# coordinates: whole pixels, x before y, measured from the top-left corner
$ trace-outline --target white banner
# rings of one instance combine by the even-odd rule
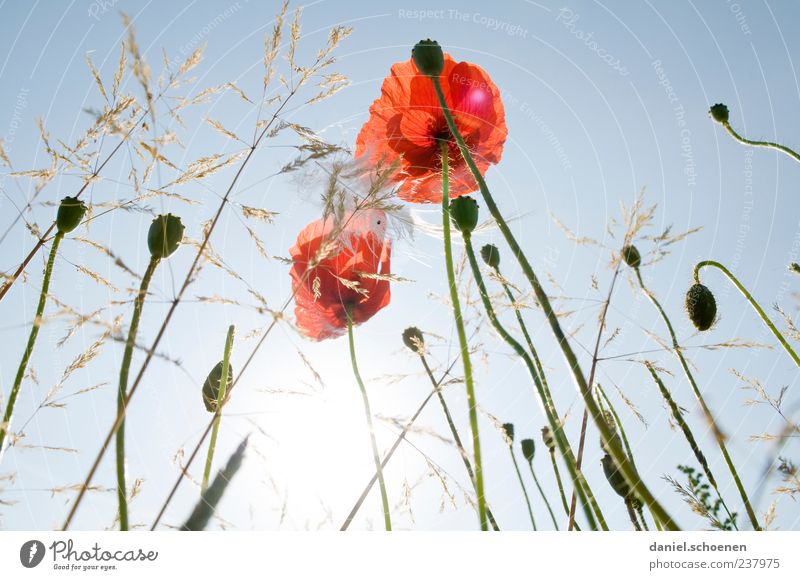
[[[169,578],[239,580],[254,578],[330,578],[396,580],[446,578],[470,579],[549,578],[579,575],[601,579],[682,578],[714,579],[749,578],[798,578],[800,532],[763,532],[713,533],[709,532],[657,533],[616,532],[606,533],[508,532],[504,533],[440,532],[387,533],[225,532],[186,533],[174,532],[138,533],[101,532],[1,532],[0,537],[0,568],[3,579],[72,578]]]

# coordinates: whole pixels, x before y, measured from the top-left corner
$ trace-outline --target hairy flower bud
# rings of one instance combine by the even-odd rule
[[[639,268],[641,264],[641,256],[638,250],[635,246],[631,245],[627,245],[622,248],[622,255],[623,259],[627,265],[633,268]]]
[[[67,196],[61,200],[57,213],[56,223],[58,232],[64,234],[71,232],[77,227],[83,219],[87,209],[86,205],[76,197],[71,197]]]
[[[506,439],[509,444],[513,443],[514,439],[514,425],[511,423],[506,423],[502,425],[502,429]]]
[[[533,439],[524,439],[520,441],[523,455],[530,464],[533,460],[535,455],[535,443]]]
[[[442,74],[444,67],[444,57],[442,49],[436,41],[429,39],[418,41],[412,50],[412,58],[418,70],[425,75],[434,77],[438,77]]]
[[[451,200],[449,210],[451,218],[456,228],[466,235],[470,235],[477,225],[479,215],[477,202],[472,197],[466,196],[462,196]]]
[[[157,216],[151,224],[148,234],[148,246],[152,257],[161,259],[166,258],[176,251],[183,237],[184,227],[179,217],[169,214]]]
[[[709,113],[714,120],[719,123],[724,124],[728,123],[729,117],[729,110],[727,106],[723,104],[719,103],[714,105],[710,107]]]
[[[205,381],[202,390],[203,401],[207,411],[214,413],[218,408],[219,397],[223,366],[223,361],[220,361],[211,371]],[[229,396],[233,383],[233,368],[229,363],[226,385],[226,401]]]
[[[496,269],[499,267],[500,259],[499,249],[495,245],[491,244],[486,244],[480,249],[481,256],[487,266]]]
[[[631,489],[621,472],[618,468],[609,454],[605,454],[601,460],[603,471],[612,489],[622,498],[627,499],[630,495]]]
[[[418,354],[423,354],[425,349],[423,334],[417,327],[409,327],[404,330],[402,334],[402,338],[405,345],[407,347],[414,352]]]
[[[717,309],[716,303],[712,292],[705,286],[696,282],[688,291],[686,295],[685,306],[688,314],[692,322],[697,329],[701,331],[709,330],[715,320]]]
[[[541,429],[542,438],[543,442],[548,449],[550,453],[555,453],[555,443],[550,427],[546,426]]]

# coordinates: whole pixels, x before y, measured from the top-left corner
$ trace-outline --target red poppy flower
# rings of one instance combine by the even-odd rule
[[[347,310],[349,307],[354,324],[365,322],[390,303],[390,285],[385,277],[390,271],[391,243],[383,237],[384,226],[374,227],[359,220],[333,239],[333,223],[317,220],[304,228],[298,236],[296,244],[290,251],[293,262],[291,274],[295,296],[295,313],[298,330],[315,341],[338,337],[345,333],[347,326]]]
[[[356,156],[366,155],[374,164],[383,159],[391,161],[401,156],[401,165],[395,179],[401,183],[398,195],[407,201],[441,203],[441,173],[440,140],[449,140],[450,182],[450,196],[454,198],[477,190],[477,185],[450,134],[431,80],[420,73],[412,60],[392,65],[390,76],[383,81],[381,96],[370,106],[370,116],[356,139]],[[456,123],[481,173],[485,173],[489,166],[499,162],[507,133],[504,111],[499,90],[485,71],[478,66],[467,62],[456,62],[445,53],[445,64],[440,80],[444,95]]]

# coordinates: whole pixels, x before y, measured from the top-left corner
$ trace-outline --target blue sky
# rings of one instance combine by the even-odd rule
[[[316,130],[328,141],[351,147],[392,63],[408,58],[411,45],[422,37],[434,37],[457,59],[475,62],[487,70],[503,94],[509,132],[502,161],[487,174],[490,186],[537,270],[552,277],[547,291],[572,298],[561,303],[586,369],[596,330],[598,303],[608,291],[610,250],[618,246],[605,227],[644,187],[646,202],[659,204],[651,234],[703,227],[642,274],[672,317],[682,344],[693,347],[738,338],[770,344],[773,350],[688,350],[702,390],[724,431],[748,490],[755,490],[770,447],[749,437],[781,429],[781,418],[765,405],[752,406],[730,368],[760,379],[773,397],[786,385],[785,409],[797,410],[796,368],[737,293],[717,272],[705,272],[704,281],[716,292],[721,318],[710,334],[695,335],[681,308],[695,262],[710,258],[728,265],[769,311],[774,302],[796,317],[798,280],[785,269],[798,255],[800,228],[796,211],[800,166],[778,152],[743,148],[707,117],[708,105],[724,101],[731,109],[731,123],[746,136],[797,145],[800,90],[793,58],[800,49],[788,23],[796,22],[798,8],[791,2],[565,2],[353,3],[328,0],[305,5],[300,57],[311,57],[336,23],[355,27],[338,52],[337,69],[353,82],[333,98],[312,107],[290,107],[285,118]],[[124,32],[118,12],[132,16],[141,49],[156,72],[164,52],[179,63],[202,43],[208,46],[186,94],[231,80],[253,97],[261,92],[263,39],[279,6],[274,2],[120,2],[0,3],[0,135],[17,170],[46,165],[34,119],[41,116],[51,137],[74,143],[103,102],[83,60],[88,52],[106,79],[112,77]],[[222,427],[220,459],[246,434],[254,431],[253,448],[219,514],[237,529],[300,529],[339,525],[373,468],[357,388],[351,377],[345,339],[310,344],[283,322],[271,335],[237,388]],[[183,446],[191,448],[207,420],[198,391],[221,352],[228,323],[238,326],[233,362],[239,368],[256,343],[246,335],[270,322],[243,307],[188,302],[179,308],[159,350],[182,363],[154,362],[129,413],[129,478],[146,480],[131,508],[133,522],[150,523],[178,471],[172,459]],[[68,379],[65,393],[108,382],[102,389],[71,399],[67,408],[39,410],[26,430],[29,449],[11,449],[3,459],[0,474],[17,473],[3,488],[0,525],[10,529],[59,527],[72,494],[48,490],[81,481],[114,417],[114,386],[123,349],[109,342],[95,361]],[[429,390],[416,361],[401,347],[400,332],[411,323],[442,339],[431,342],[432,361],[447,366],[456,340],[448,310],[438,299],[446,290],[440,239],[419,232],[395,244],[393,271],[414,282],[394,285],[392,305],[355,333],[376,415],[401,418],[410,415]],[[701,440],[727,501],[746,519],[730,478],[674,357],[662,351],[601,361],[597,376],[624,417],[640,470],[653,490],[685,528],[703,526],[660,477],[693,458],[681,435],[668,427],[667,413],[643,366],[627,359],[651,357],[672,374],[665,379]],[[412,490],[410,502],[397,508],[396,526],[423,529],[474,529],[477,519],[456,490],[453,506],[429,471],[428,460],[447,473],[451,487],[469,486],[456,452],[429,432],[447,435],[441,412],[434,404],[420,418],[425,431],[413,435],[387,468],[390,500],[401,504],[405,487]],[[319,216],[321,183],[273,174],[297,154],[287,133],[261,148],[233,194],[237,202],[278,212],[274,225],[252,223],[271,255],[286,256],[300,227]],[[248,285],[278,308],[291,292],[287,266],[260,256],[235,212],[227,211],[211,242],[243,281],[206,267],[189,296],[223,295],[253,305]],[[485,323],[473,339],[487,354],[478,361],[478,400],[483,410],[535,440],[544,421],[523,367]],[[55,295],[84,313],[106,306],[101,318],[130,317],[128,306],[109,303],[125,299],[133,280],[88,246],[66,241],[53,280]],[[254,109],[229,92],[186,114],[182,128],[159,116],[160,130],[175,130],[184,145],[168,151],[177,164],[235,147],[201,120],[211,116],[242,135],[252,132]],[[98,338],[99,328],[87,325],[61,349],[54,345],[67,329],[62,318],[44,326],[33,362],[39,384],[26,381],[14,422],[29,418],[70,361]],[[658,317],[625,276],[614,293],[607,326],[620,334],[601,354],[609,358],[659,347],[647,333],[665,334]],[[487,415],[481,415],[488,497],[503,529],[527,529],[529,522],[507,451]],[[7,397],[35,307],[43,256],[37,257],[27,284],[16,286],[2,302],[0,386]],[[128,266],[141,273],[145,268],[148,215],[114,211],[79,233],[111,247]],[[570,438],[576,440],[581,409],[572,381],[540,313],[530,309],[524,315],[545,362]],[[151,207],[180,214],[194,240],[233,176],[230,170],[179,190],[199,205],[156,200]],[[186,246],[162,266],[145,312],[139,339],[149,344],[195,254]],[[613,528],[628,529],[625,508],[604,481],[596,432],[589,430],[586,473]],[[128,197],[129,160],[118,158],[88,193],[93,204]],[[4,232],[34,191],[29,181],[8,178],[3,167],[0,224]],[[83,506],[75,526],[93,529],[112,525],[114,494],[97,492]],[[0,269],[18,265],[33,241],[19,223],[0,246]],[[795,502],[767,494],[758,507],[779,498],[776,527],[796,530],[800,513]],[[58,176],[37,199],[52,202],[78,189],[78,178]],[[168,512],[167,523],[179,524],[197,497],[188,484]],[[463,436],[469,434],[462,384],[446,390]],[[477,242],[496,241],[503,252],[504,273],[523,289],[524,281],[495,232],[489,229]],[[547,455],[540,444],[535,468],[553,502],[556,493]],[[380,526],[379,496],[373,493],[357,520],[358,527]],[[574,244],[555,226],[554,216],[577,234],[600,240],[605,247]],[[115,293],[75,270],[78,263],[98,272],[120,289]],[[37,203],[25,219],[47,225],[54,208]],[[618,397],[616,386],[639,408],[648,425],[637,422]],[[379,441],[385,448],[392,443],[396,427],[379,420]],[[98,485],[114,486],[111,456],[98,472]],[[414,208],[421,220],[438,221],[436,207]],[[534,506],[540,528],[550,523],[539,501]],[[311,362],[325,386],[317,385],[300,352]],[[43,451],[39,446],[73,447],[78,453]]]

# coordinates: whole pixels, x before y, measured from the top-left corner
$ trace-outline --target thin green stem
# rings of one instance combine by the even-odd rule
[[[509,445],[509,450],[512,460],[525,500],[532,526],[534,531],[538,531],[528,493],[525,484],[518,466],[518,463],[513,449],[513,445]]]
[[[444,240],[445,259],[450,297],[457,331],[467,393],[467,399],[473,444],[475,476],[475,483],[480,524],[482,531],[488,530],[480,443],[478,425],[477,408],[469,350],[455,278],[453,262],[451,239],[451,228],[449,206],[449,157],[448,146],[446,142],[442,142],[441,147],[442,179],[442,217]]]
[[[775,149],[784,153],[791,157],[800,163],[800,155],[796,152],[788,147],[774,142],[749,140],[740,135],[732,128],[728,122],[723,122],[722,125],[733,138],[743,144],[756,147]]]
[[[201,496],[207,490],[210,478],[219,427],[221,420],[222,408],[226,401],[228,380],[230,365],[230,358],[233,342],[235,329],[234,325],[230,325],[228,331],[225,344],[222,368],[218,390],[215,414],[214,420],[201,487]]]
[[[12,389],[10,393],[0,429],[0,460],[3,454],[6,435],[10,428],[14,408],[38,334],[45,308],[51,278],[59,245],[65,235],[59,231],[54,237],[45,270],[36,313],[25,349],[17,371]]]
[[[800,367],[800,358],[782,334],[775,326],[755,299],[739,281],[730,270],[720,263],[715,261],[707,260],[698,263],[694,269],[694,278],[696,283],[699,283],[699,273],[702,268],[708,266],[717,268],[726,275],[750,304],[768,328],[775,336],[798,367]]]
[[[518,341],[512,337],[502,325],[499,320],[487,293],[483,277],[480,271],[471,240],[471,235],[465,233],[463,237],[468,260],[482,300],[487,315],[492,325],[501,337],[516,353],[525,363],[534,382],[539,397],[542,403],[548,423],[555,436],[555,441],[571,475],[575,489],[580,497],[584,512],[592,529],[596,529],[597,525],[592,510],[596,515],[603,530],[607,529],[602,513],[593,496],[587,482],[576,466],[575,458],[564,433],[563,428],[554,407],[552,400],[547,397],[541,380],[530,356]]]
[[[723,499],[714,476],[709,466],[706,458],[695,438],[690,428],[683,417],[683,413],[672,397],[669,391],[649,361],[645,361],[645,365],[650,373],[654,381],[658,387],[662,397],[668,405],[670,409],[672,417],[678,425],[698,461],[707,477],[709,482],[715,490],[728,517],[733,521],[733,517]]]
[[[134,308],[127,338],[120,371],[117,398],[117,416],[124,413],[125,402],[127,395],[128,376],[142,311],[149,285],[160,260],[153,256],[149,262],[136,297],[134,301]],[[117,490],[119,509],[120,531],[127,531],[129,527],[126,476],[125,445],[125,421],[122,420],[116,434],[116,458]]]
[[[549,452],[552,466],[559,491],[560,496],[565,515],[568,519],[570,510],[566,497],[560,472],[555,455],[555,450]],[[575,526],[576,531],[580,531],[580,528],[576,521]]]
[[[534,470],[532,461],[528,462],[530,472],[540,495],[542,498],[546,506],[552,521],[554,525],[555,530],[558,531],[559,527],[550,503],[541,486],[537,476]]]
[[[456,427],[441,389],[441,385],[435,379],[424,354],[420,351],[419,356],[423,366],[432,384],[445,416],[449,428],[455,444],[467,471],[474,489],[476,488],[475,474],[465,448]],[[500,530],[488,505],[486,506],[487,517],[495,532]]]
[[[685,375],[708,423],[714,431],[714,435],[724,459],[733,478],[754,529],[758,531],[761,529],[747,494],[725,444],[724,437],[719,431],[713,416],[699,388],[684,356],[680,345],[677,340],[676,334],[669,318],[660,303],[652,292],[645,285],[639,269],[634,268],[640,287],[645,295],[655,307],[659,313],[667,328],[672,342],[673,350],[679,361]],[[697,275],[697,266],[694,274]]]
[[[562,329],[557,316],[549,300],[536,275],[499,210],[456,125],[445,99],[438,77],[430,77],[432,81],[444,116],[451,134],[455,138],[462,156],[479,187],[482,197],[502,234],[532,287],[537,300],[541,306],[556,340],[560,347],[569,366],[576,384],[608,450],[619,470],[636,495],[647,504],[668,529],[676,531],[680,529],[632,468],[619,444],[613,440],[613,435],[601,414],[594,400],[577,358]]]
[[[361,392],[365,411],[367,424],[369,432],[372,451],[378,479],[382,502],[385,527],[386,531],[392,531],[392,526],[389,505],[384,479],[383,469],[377,444],[372,419],[372,415],[367,392],[359,371],[357,363],[353,331],[353,321],[350,307],[346,308],[348,336],[351,361],[353,372]]]

